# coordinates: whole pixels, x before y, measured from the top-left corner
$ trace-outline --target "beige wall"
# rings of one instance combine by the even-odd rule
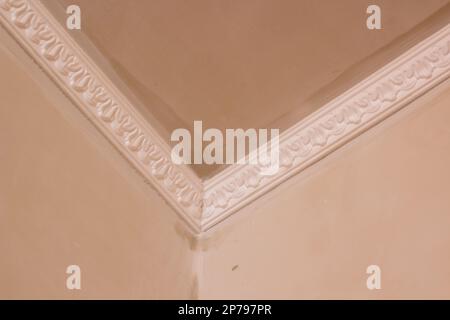
[[[196,298],[291,298],[450,298],[450,169],[450,132],[449,125],[450,84],[446,83],[419,99],[387,121],[292,179],[243,210],[195,245],[175,214],[164,201],[126,162],[0,28],[0,298]],[[82,267],[82,291],[67,291],[65,268],[71,263]],[[382,291],[366,290],[366,266],[377,263],[382,269]]]
[[[76,109],[23,53],[0,28],[0,248],[0,299],[25,298],[187,298],[196,296],[192,270],[192,252],[174,213],[165,203],[125,162],[96,131],[91,128]],[[82,290],[67,290],[65,269],[70,264],[80,265],[82,272]]]
[[[384,123],[381,127],[375,128],[355,141],[299,175],[247,208],[208,238],[203,241],[204,276],[201,280],[200,298],[450,298],[450,118],[450,83],[435,89]],[[366,287],[366,267],[372,264],[380,265],[382,272],[382,290],[369,291]]]
[[[283,0],[210,1],[156,0],[149,1],[129,0],[44,0],[43,2],[63,26],[66,22],[66,7],[70,4],[78,4],[82,11],[82,30],[69,33],[143,114],[169,143],[172,131],[177,128],[193,129],[193,120],[202,120],[204,128],[279,128],[283,131],[374,72],[413,46],[448,24],[450,20],[450,0],[376,0],[382,11],[383,30],[368,31],[365,23],[367,7],[373,0],[321,0],[311,1]],[[200,177],[207,178],[226,167],[218,165],[191,165]]]

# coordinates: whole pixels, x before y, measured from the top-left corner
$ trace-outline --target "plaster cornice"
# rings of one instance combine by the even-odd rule
[[[0,0],[0,21],[13,35],[16,39],[76,103],[81,110],[104,134],[164,197],[196,233],[200,231],[202,208],[202,182],[187,166],[174,165],[171,161],[169,146],[158,134],[154,128],[144,119],[130,102],[83,51],[39,1],[21,0]]]
[[[171,162],[169,145],[161,138],[153,127],[144,119],[133,105],[84,52],[64,29],[38,1],[22,0],[0,0],[0,21],[77,105],[130,162],[165,198],[195,232],[199,233],[207,230],[267,192],[384,119],[448,77],[450,73],[450,25],[446,26],[329,103],[281,134],[280,139],[280,171],[273,176],[261,175],[263,167],[256,165],[233,165],[203,183],[186,165],[175,165]]]
[[[319,109],[284,132],[280,137],[280,169],[276,175],[270,176],[260,174],[264,168],[257,165],[235,165],[204,182],[204,202],[202,222],[202,229],[208,229],[260,196],[341,146],[403,107],[419,96],[450,76],[450,24],[443,28],[350,89]],[[250,157],[255,157],[256,150]]]

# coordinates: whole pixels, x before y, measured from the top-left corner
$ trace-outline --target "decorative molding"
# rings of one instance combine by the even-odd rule
[[[166,199],[195,232],[199,233],[207,230],[254,200],[368,129],[450,76],[450,26],[448,25],[343,94],[284,132],[280,137],[280,171],[274,176],[261,175],[263,167],[258,165],[233,165],[210,179],[203,182],[186,166],[172,164],[168,145],[139,113],[128,100],[81,49],[39,1],[23,0],[0,0],[0,21],[77,105],[118,149]]]
[[[450,25],[447,26],[393,61],[311,115],[290,128],[280,136],[280,169],[276,175],[270,176],[260,174],[264,167],[257,165],[233,165],[204,183],[204,202],[202,224],[202,230],[208,229],[232,214],[242,207],[310,165],[407,104],[440,82],[449,77],[450,71]],[[255,158],[255,153],[248,156]]]
[[[113,84],[70,37],[63,28],[45,8],[39,1],[21,0],[0,0],[0,20],[5,27],[33,57],[77,104],[81,111],[85,113],[133,165],[143,174],[195,231],[199,231],[202,208],[202,187],[201,180],[193,173],[189,167],[175,165],[171,162],[169,146],[143,118]]]

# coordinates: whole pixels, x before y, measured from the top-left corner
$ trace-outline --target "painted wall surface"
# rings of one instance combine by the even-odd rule
[[[204,276],[201,280],[200,298],[285,298],[289,299],[312,298],[450,298],[450,117],[450,83],[444,83],[413,103],[383,123],[276,189],[263,198],[249,206],[202,242]],[[366,268],[374,264],[381,268],[381,290],[368,290]]]
[[[450,82],[442,84],[375,128],[290,180],[244,209],[198,242],[193,241],[174,212],[154,190],[129,165],[0,27],[0,298],[205,298],[450,298],[450,147]],[[82,270],[82,290],[66,290],[66,266],[78,264]],[[382,290],[366,289],[366,267],[373,264],[380,266]]]
[[[193,120],[202,120],[204,128],[280,128],[282,132],[409,49],[446,25],[450,20],[450,2],[446,0],[376,0],[382,10],[382,29],[371,33],[366,26],[366,10],[372,0],[340,0],[300,1],[252,0],[228,2],[202,0],[193,2],[157,0],[147,1],[99,0],[44,0],[44,4],[64,27],[67,18],[66,9],[69,4],[78,4],[82,11],[82,27],[80,31],[69,33],[77,42],[127,96],[169,144],[172,131],[178,128],[193,130]],[[208,178],[226,167],[218,165],[191,165],[202,178]]]
[[[95,129],[91,127],[76,108],[36,66],[11,41],[0,28],[0,249],[0,299],[46,298],[71,299],[86,298],[190,298],[195,296],[194,278],[192,271],[192,252],[180,226],[179,218],[157,193],[144,183],[142,177],[132,171],[129,166]],[[81,290],[66,290],[66,267],[72,264],[81,266]]]

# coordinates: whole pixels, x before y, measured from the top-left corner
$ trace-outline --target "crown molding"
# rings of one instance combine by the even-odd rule
[[[265,168],[259,165],[235,165],[204,182],[204,202],[202,224],[202,229],[207,230],[241,208],[322,158],[384,119],[450,76],[450,25],[447,26],[412,48],[396,59],[287,130],[280,137],[280,169],[277,174],[270,176],[260,174]],[[257,150],[248,156],[255,157]]]
[[[0,0],[0,22],[107,138],[154,187],[197,234],[208,230],[243,207],[370,128],[450,76],[450,24],[440,30],[315,112],[281,134],[280,139],[280,169],[277,174],[270,176],[261,174],[264,168],[259,165],[234,165],[203,182],[186,165],[175,165],[171,162],[169,146],[150,124],[92,60],[78,45],[39,1],[23,0]]]
[[[169,146],[158,134],[154,128],[143,118],[132,104],[92,61],[39,1],[23,0],[0,0],[0,22],[40,65],[80,109],[129,161],[149,181],[195,232],[199,232],[202,212],[202,182],[186,165],[174,165],[171,161]]]

